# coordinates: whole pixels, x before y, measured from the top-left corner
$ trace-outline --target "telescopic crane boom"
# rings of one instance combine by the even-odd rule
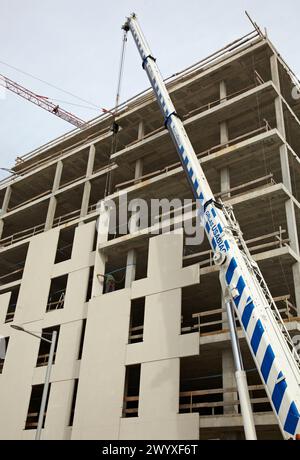
[[[259,268],[257,264],[252,258],[242,236],[240,229],[231,209],[216,201],[181,120],[177,114],[154,58],[139,25],[136,17],[133,13],[127,20],[123,27],[126,31],[131,31],[142,60],[142,65],[147,74],[157,99],[165,121],[165,125],[168,130],[175,145],[185,173],[199,207],[198,211],[214,254],[214,262],[220,267],[220,280],[229,318],[233,319],[230,310],[233,306],[244,332],[250,350],[282,432],[285,439],[295,439],[300,432],[300,359]],[[237,365],[237,384],[241,403],[246,396],[243,392],[243,385],[239,386],[242,375]],[[248,429],[248,439],[256,437],[250,425]],[[237,363],[239,352],[235,346],[234,351]],[[234,342],[234,333],[230,337]]]

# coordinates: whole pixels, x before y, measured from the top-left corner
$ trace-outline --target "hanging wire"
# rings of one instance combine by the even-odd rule
[[[5,62],[0,60],[0,64],[2,64],[25,75],[30,77],[47,85],[62,92],[71,96],[96,108],[100,108],[97,105],[74,94],[71,92],[63,89],[44,80],[31,74],[20,69]]]
[[[123,35],[121,51],[118,79],[117,90],[116,94],[115,107],[112,113],[112,129],[111,127],[113,133],[108,164],[108,167],[112,162],[111,158],[113,154],[117,151],[117,145],[119,126],[116,121],[116,118],[118,113],[118,109],[120,102],[122,82],[123,78],[126,49],[127,37],[127,32],[128,31],[124,30]],[[111,192],[112,185],[113,171],[111,170],[107,172],[106,181],[104,197],[108,196]]]

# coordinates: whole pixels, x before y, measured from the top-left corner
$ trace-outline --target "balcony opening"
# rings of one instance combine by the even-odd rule
[[[142,279],[147,277],[148,261],[148,244],[144,245],[146,246],[137,249],[136,263],[136,267],[135,280],[137,280]]]
[[[53,226],[56,227],[71,221],[75,219],[79,218],[81,208],[83,192],[83,184],[79,184],[69,189],[63,193],[57,194],[57,203],[54,221],[53,222]]]
[[[87,288],[86,301],[87,302],[91,299],[92,291],[93,282],[94,270],[94,266],[89,268],[89,275]]]
[[[87,146],[81,150],[71,155],[63,160],[63,166],[61,178],[60,183],[60,189],[72,184],[73,184],[82,179],[86,176],[87,163],[88,163],[89,148]]]
[[[72,401],[71,408],[69,424],[69,426],[73,426],[74,416],[75,412],[76,402],[78,387],[78,379],[75,379],[74,384]]]
[[[25,426],[25,430],[36,429],[38,424],[39,413],[42,399],[42,395],[44,386],[43,384],[39,385],[33,385],[32,388],[31,394]],[[46,416],[49,397],[51,389],[51,383],[49,387],[45,409],[43,420],[43,424],[42,426],[44,429]]]
[[[48,300],[47,305],[46,312],[53,311],[53,310],[62,309],[64,306],[65,297],[68,278],[68,275],[64,275],[59,277],[51,279],[51,283],[50,287]]]
[[[18,246],[5,252],[4,256],[4,252],[0,259],[0,286],[2,286],[11,283],[20,281],[22,278],[27,255],[29,244],[23,244],[20,246]],[[12,290],[8,289],[1,292],[7,292]],[[5,244],[2,245],[5,246]]]
[[[144,318],[145,310],[145,297],[135,299],[131,301],[130,323],[129,336],[129,344],[141,342],[143,341]]]
[[[124,393],[123,416],[124,418],[133,417],[137,417],[138,415],[139,400],[140,382],[141,364],[137,364],[139,365],[126,366],[125,385]]]
[[[78,360],[81,360],[82,356],[84,341],[85,336],[86,324],[87,320],[85,319],[83,319],[82,323],[82,327],[80,340],[78,356]]]
[[[41,340],[37,359],[37,363],[36,366],[39,367],[48,365],[51,343],[44,341],[46,340]],[[56,343],[54,353],[53,360],[53,364],[55,363],[56,353],[59,335],[60,326],[56,326],[54,327],[46,328],[42,330],[42,338],[46,339],[51,341],[53,331],[56,331],[57,333]]]
[[[11,294],[7,311],[5,319],[5,323],[12,322],[14,318],[15,313],[18,299],[20,289],[20,285],[19,285],[17,286],[16,286],[7,291],[1,292],[1,294],[5,292],[11,292]]]
[[[223,399],[222,376],[222,362],[220,353],[212,353],[204,358],[199,356],[189,357],[180,359],[180,384],[179,407],[179,413],[187,413],[196,412],[203,416],[222,415],[224,404]]]
[[[116,253],[109,256],[106,264],[104,273],[97,273],[98,281],[102,284],[103,288],[103,294],[107,294],[121,289],[124,289],[125,285],[126,271],[126,265],[127,263],[126,254],[120,254]]]
[[[4,366],[7,350],[9,341],[9,337],[4,337],[6,338],[0,338],[0,375],[3,371]]]
[[[222,330],[225,321],[224,316],[225,311],[222,307],[221,300],[221,289],[217,278],[218,274],[217,273],[205,274],[205,283],[202,283],[182,288],[181,313],[181,333],[184,334],[198,332],[202,335],[207,335],[215,333]]]
[[[60,231],[57,249],[55,261],[55,264],[63,261],[68,260],[71,258],[74,239],[76,227],[75,226],[63,229],[60,230]]]

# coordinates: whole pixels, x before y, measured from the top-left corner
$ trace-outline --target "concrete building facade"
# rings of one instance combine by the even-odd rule
[[[155,199],[193,199],[153,94],[150,90],[121,105],[116,120],[119,126],[116,151],[109,157],[112,141],[111,116],[105,115],[17,160],[13,175],[0,184],[0,335],[6,339],[6,353],[0,360],[0,439],[34,439],[50,348],[35,338],[12,329],[10,325],[20,325],[43,336],[57,329],[58,338],[42,435],[42,439],[244,439],[242,421],[234,376],[234,367],[218,275],[208,243],[190,244],[185,223],[195,225],[196,213],[194,205],[184,213],[158,210],[154,220],[142,223],[138,211],[125,208],[124,200],[143,199],[148,205]],[[174,104],[184,123],[214,194],[233,208],[251,252],[259,264],[290,333],[297,339],[300,326],[299,184],[300,106],[290,70],[267,37],[255,30],[167,81]],[[262,439],[280,439],[281,435],[240,328],[240,339],[258,437]],[[110,210],[98,206],[105,196],[115,203],[119,216],[113,224]],[[107,275],[114,275],[115,287],[107,292]]]

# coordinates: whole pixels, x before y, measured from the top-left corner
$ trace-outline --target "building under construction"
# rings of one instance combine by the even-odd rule
[[[218,273],[208,241],[191,245],[184,224],[188,221],[195,224],[196,210],[193,205],[184,214],[174,210],[158,212],[154,219],[138,226],[127,209],[125,221],[102,219],[99,204],[104,197],[115,203],[119,217],[123,196],[129,201],[142,198],[149,205],[153,199],[193,199],[192,194],[152,91],[148,90],[118,107],[115,122],[120,130],[112,129],[112,115],[108,113],[18,159],[12,176],[0,183],[0,334],[5,337],[6,352],[0,361],[0,438],[5,439],[34,439],[51,345],[12,329],[10,325],[19,325],[44,337],[56,330],[58,335],[48,399],[43,420],[42,439],[244,439],[243,424],[234,375],[234,364]],[[288,330],[293,337],[300,333],[300,263],[298,228],[300,216],[299,192],[300,104],[292,73],[267,37],[256,29],[214,54],[167,80],[168,90],[188,133],[215,196],[233,208],[251,253],[260,266]],[[281,433],[238,323],[240,340],[258,439],[282,439]]]

